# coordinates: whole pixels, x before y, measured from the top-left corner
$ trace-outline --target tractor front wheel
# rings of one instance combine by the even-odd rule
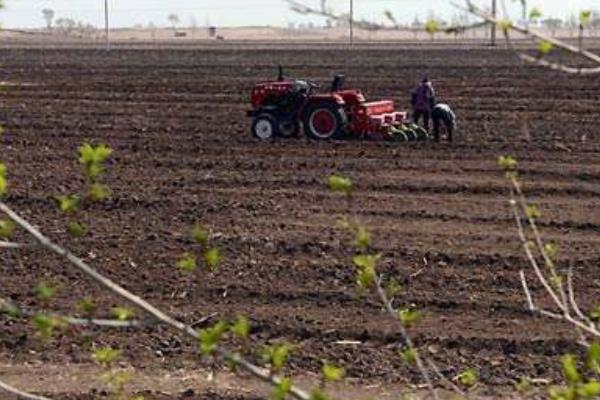
[[[278,129],[278,125],[276,119],[272,115],[265,113],[260,114],[254,118],[251,129],[253,136],[261,140],[268,140],[272,139],[277,135]]]
[[[323,102],[309,105],[304,114],[303,122],[305,134],[310,138],[320,140],[336,139],[340,137],[346,132],[347,124],[347,117],[342,106],[332,103]]]

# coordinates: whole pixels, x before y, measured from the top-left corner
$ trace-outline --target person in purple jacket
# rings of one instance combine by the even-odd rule
[[[425,77],[412,93],[411,98],[411,102],[413,109],[413,119],[415,124],[418,124],[422,116],[423,119],[423,125],[426,130],[429,131],[429,124],[432,108],[435,103],[435,91],[430,80]]]

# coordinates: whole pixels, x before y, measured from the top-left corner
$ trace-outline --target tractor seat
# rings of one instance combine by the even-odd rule
[[[305,93],[309,91],[311,87],[309,83],[305,81],[301,80],[294,80],[293,82],[293,86],[292,91]]]

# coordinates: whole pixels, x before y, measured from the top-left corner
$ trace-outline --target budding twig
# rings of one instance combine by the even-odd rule
[[[0,201],[0,211],[6,214],[11,220],[30,234],[45,248],[63,258],[102,286],[134,305],[138,307],[159,321],[179,331],[196,340],[200,339],[199,333],[191,327],[175,319],[143,299],[122,287],[100,273],[66,249],[56,244],[16,213],[4,203]],[[275,387],[281,383],[281,378],[246,360],[238,354],[229,351],[223,347],[217,346],[213,352],[218,356],[231,362],[255,377]],[[296,386],[291,386],[289,394],[298,400],[310,400],[311,396],[302,389]]]
[[[388,315],[394,320],[399,330],[401,335],[409,349],[414,351],[416,365],[426,382],[428,388],[434,399],[439,400],[439,397],[437,391],[434,386],[428,371],[424,364],[422,359],[414,345],[403,323],[398,318],[397,312],[394,309],[382,285],[382,279],[379,275],[375,280],[376,291],[382,302]]]
[[[569,73],[589,75],[600,74],[600,56],[584,49],[574,46],[550,36],[541,33],[528,27],[522,27],[510,21],[504,21],[489,14],[477,6],[470,0],[465,0],[466,8],[456,3],[452,2],[454,7],[465,10],[488,22],[501,26],[506,31],[511,30],[524,35],[527,37],[548,43],[555,47],[587,59],[599,67],[576,68],[530,56],[519,52],[519,57],[525,61]],[[505,37],[509,38],[505,33]]]

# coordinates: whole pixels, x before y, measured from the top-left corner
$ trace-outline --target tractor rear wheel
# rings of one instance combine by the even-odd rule
[[[270,114],[266,113],[262,113],[255,117],[252,124],[251,130],[254,137],[263,140],[268,140],[272,139],[277,136],[278,132],[278,125],[276,119]]]
[[[346,133],[346,129],[348,123],[346,114],[342,106],[329,102],[320,102],[308,106],[304,114],[303,122],[304,126],[304,131],[307,137],[318,140],[326,140],[339,138]]]

